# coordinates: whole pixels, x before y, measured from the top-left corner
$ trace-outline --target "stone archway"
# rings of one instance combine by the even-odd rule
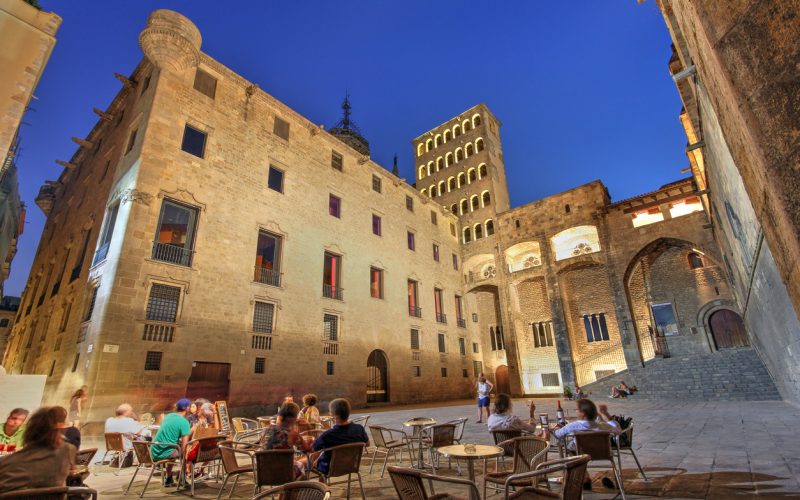
[[[381,350],[374,350],[369,354],[367,365],[367,403],[389,402],[389,394],[388,361],[386,354]]]
[[[720,349],[740,347],[746,347],[750,345],[745,326],[741,317],[735,312],[729,309],[718,309],[708,316],[708,323],[712,339],[713,339],[716,349]]]

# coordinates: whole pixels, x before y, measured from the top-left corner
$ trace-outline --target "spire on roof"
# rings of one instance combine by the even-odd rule
[[[398,158],[396,152],[394,155],[393,161],[392,174],[398,177],[399,177],[399,170],[397,162],[398,162]]]
[[[352,147],[361,153],[370,156],[369,143],[362,135],[356,124],[351,120],[352,108],[349,99],[349,95],[347,92],[341,106],[343,113],[343,118],[330,129],[330,133],[337,137],[338,139]]]

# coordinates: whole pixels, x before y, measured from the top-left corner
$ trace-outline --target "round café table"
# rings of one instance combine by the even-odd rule
[[[498,457],[503,455],[504,451],[501,447],[490,445],[483,445],[479,444],[473,445],[476,450],[467,452],[466,445],[459,444],[441,447],[436,450],[439,454],[447,458],[460,459],[467,461],[468,473],[470,481],[475,482],[474,460],[481,460]]]
[[[404,422],[404,426],[413,429],[413,434],[411,435],[416,437],[418,441],[418,460],[416,465],[413,465],[414,468],[421,469],[425,468],[423,456],[423,433],[422,431],[424,427],[437,424],[436,420],[428,418],[419,418],[417,419],[412,419]]]

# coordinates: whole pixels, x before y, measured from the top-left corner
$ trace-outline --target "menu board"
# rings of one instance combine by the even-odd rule
[[[231,428],[231,424],[226,401],[216,401],[215,403],[217,424],[216,426],[219,430],[221,434],[230,435],[232,432]]]

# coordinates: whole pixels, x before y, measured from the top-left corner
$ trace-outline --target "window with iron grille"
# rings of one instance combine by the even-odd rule
[[[372,190],[378,193],[381,193],[382,189],[382,181],[380,177],[376,175],[372,175]]]
[[[413,377],[421,377],[421,367],[419,366],[412,366],[412,373]]]
[[[556,387],[560,386],[559,373],[542,373],[542,385],[545,387]]]
[[[147,351],[146,356],[144,368],[145,371],[160,371],[163,352],[153,351]]]
[[[326,371],[327,375],[334,375],[334,362],[332,361],[327,361],[326,364]]]
[[[76,353],[71,371],[74,372],[76,372],[78,366],[80,355],[80,353]]]
[[[90,321],[92,318],[93,312],[95,305],[98,291],[99,287],[98,286],[94,286],[90,293],[90,300],[87,308],[85,318],[84,316],[84,321]]]
[[[332,151],[331,158],[331,167],[339,171],[343,171],[343,159],[342,155],[335,151]]]
[[[138,129],[135,129],[130,133],[128,143],[124,154],[128,154],[134,147],[138,131]]]
[[[547,321],[543,322],[532,323],[534,346],[535,348],[544,347],[549,347],[553,346],[552,321]]]
[[[286,121],[276,116],[274,120],[273,134],[285,140],[288,140],[289,134],[290,124]]]
[[[324,314],[324,330],[323,332],[324,340],[333,341],[338,341],[338,318],[336,315],[328,314]]]
[[[438,349],[440,353],[442,353],[446,352],[446,339],[445,334],[439,333],[438,336]]]
[[[255,301],[253,324],[253,331],[263,333],[273,333],[274,304],[260,301]]]
[[[255,361],[254,373],[258,374],[262,374],[265,373],[265,358],[261,357],[257,357],[256,356]]]
[[[420,348],[420,341],[419,330],[417,329],[411,329],[410,332],[410,337],[411,349],[414,350],[419,350]]]
[[[478,317],[477,313],[473,313],[472,316],[473,322],[477,323],[478,321]]]
[[[186,152],[200,158],[204,158],[204,153],[207,136],[208,135],[204,132],[187,124],[185,126],[182,142],[181,149]]]
[[[253,335],[251,342],[251,348],[259,350],[271,350],[272,344],[272,337],[268,335]]]
[[[180,298],[181,288],[177,287],[160,284],[153,284],[151,288],[147,306],[146,319],[151,321],[172,322],[176,321],[179,302]]]
[[[445,367],[441,367],[441,376],[443,377],[447,377],[447,368]]]
[[[410,196],[406,196],[406,206],[407,210],[413,212],[414,210],[414,205],[413,198]]]
[[[435,211],[431,211],[431,223],[435,225],[438,225],[437,215]]]
[[[217,80],[210,74],[198,68],[196,71],[193,87],[195,89],[214,100],[217,83]]]
[[[482,374],[482,362],[480,361],[473,361],[473,374],[476,378],[481,372]]]
[[[466,355],[466,342],[465,338],[461,337],[459,337],[459,350],[461,355],[464,356]]]

